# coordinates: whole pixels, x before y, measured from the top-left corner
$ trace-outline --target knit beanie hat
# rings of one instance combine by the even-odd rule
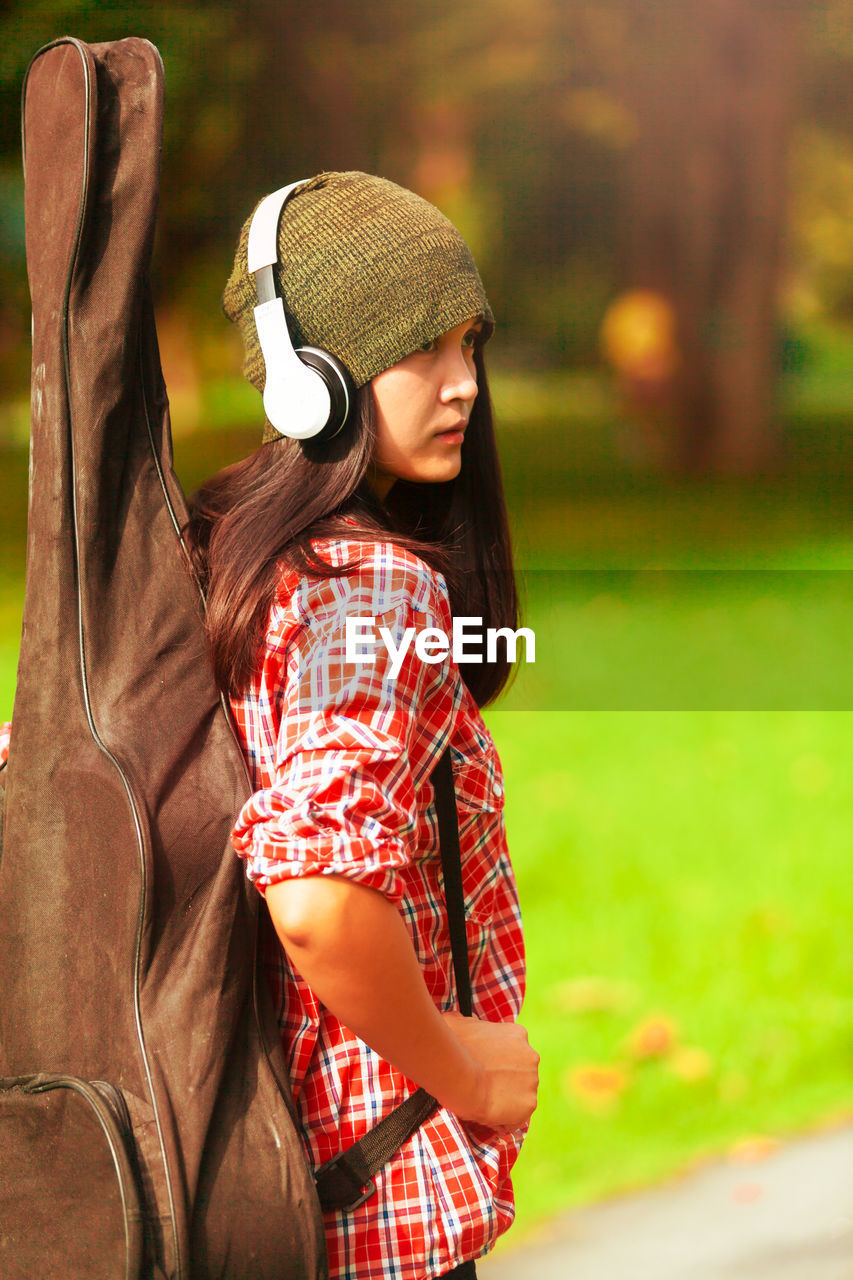
[[[429,202],[390,181],[359,172],[322,172],[296,191],[286,203],[279,223],[277,279],[293,344],[320,347],[341,360],[358,388],[420,347],[472,317],[482,317],[486,337],[493,331],[493,316],[471,252],[454,225]],[[265,369],[252,311],[257,303],[255,282],[246,269],[250,216],[242,227],[233,267],[221,301],[227,317],[239,325],[245,348],[243,373],[260,390],[264,389]],[[280,435],[268,424],[263,439]]]

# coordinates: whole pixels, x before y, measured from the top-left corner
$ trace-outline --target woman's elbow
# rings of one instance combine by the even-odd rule
[[[373,892],[340,876],[315,874],[286,880],[269,887],[266,892],[267,903],[276,931],[286,950],[304,952],[315,948],[321,949],[344,937],[353,914],[358,914],[358,909],[365,894],[374,897]]]
[[[302,879],[290,879],[279,882],[267,888],[265,896],[272,921],[280,940],[287,948],[302,949],[310,945],[320,923],[317,899],[323,897],[322,892],[318,893],[314,882],[319,876]]]

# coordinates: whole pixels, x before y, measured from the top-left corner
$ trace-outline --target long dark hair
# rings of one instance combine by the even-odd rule
[[[354,567],[329,565],[314,550],[311,540],[328,537],[370,541],[389,539],[414,553],[445,576],[454,615],[483,618],[483,627],[518,627],[518,605],[506,508],[494,435],[492,411],[481,346],[474,349],[479,384],[463,446],[461,471],[454,480],[436,484],[396,481],[383,504],[366,481],[376,436],[373,394],[369,383],[358,392],[355,412],[339,437],[329,442],[274,440],[205,482],[191,500],[187,539],[207,600],[206,629],[217,682],[226,695],[240,695],[248,685],[257,662],[282,567],[313,576],[342,576]],[[494,699],[507,682],[512,668],[505,656],[488,662],[463,664],[459,670],[480,706]]]

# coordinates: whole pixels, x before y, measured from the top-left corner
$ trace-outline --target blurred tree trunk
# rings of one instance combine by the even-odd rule
[[[628,90],[640,129],[627,169],[628,264],[632,285],[661,292],[675,307],[681,361],[673,387],[674,419],[673,464],[686,471],[752,475],[772,465],[777,446],[773,425],[774,368],[777,339],[776,312],[787,206],[787,164],[806,0],[669,0],[644,6],[637,18],[640,55],[630,70]]]

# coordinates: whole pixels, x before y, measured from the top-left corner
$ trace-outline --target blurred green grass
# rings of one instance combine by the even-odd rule
[[[518,1225],[527,1229],[553,1210],[662,1176],[751,1134],[789,1134],[853,1109],[853,1010],[849,937],[853,890],[847,868],[851,819],[850,714],[836,711],[522,711],[506,702],[486,714],[505,764],[509,839],[520,885],[531,971],[525,1019],[543,1058],[541,1105],[517,1169]],[[790,406],[790,450],[803,464],[757,484],[671,483],[628,470],[620,460],[617,415],[603,383],[559,374],[543,379],[495,377],[502,455],[520,562],[535,571],[584,569],[761,567],[847,570],[853,550],[853,447],[842,392],[820,418],[806,421]],[[27,463],[22,447],[8,445],[0,455],[0,717],[11,712],[22,590]],[[241,388],[207,431],[176,437],[176,465],[186,488],[256,446],[258,427],[227,427],[227,421],[251,422]],[[657,1016],[666,1052],[642,1061],[627,1046],[626,1036]],[[655,617],[635,603],[629,610],[628,644],[658,627],[683,625],[676,610]],[[562,627],[571,624],[571,594],[545,591]],[[536,696],[557,706],[565,694],[546,674]],[[583,647],[595,648],[593,629]]]
[[[757,1135],[788,1135],[853,1110],[849,842],[853,795],[850,765],[852,721],[848,713],[647,712],[530,713],[495,710],[487,717],[505,765],[509,841],[519,881],[529,958],[529,992],[523,1018],[542,1057],[540,1106],[517,1168],[518,1224],[522,1231],[558,1209],[654,1180]],[[638,1058],[626,1043],[632,1030],[660,1018],[673,1043],[660,1057]],[[607,1069],[589,1078],[577,1072],[593,1066]]]

